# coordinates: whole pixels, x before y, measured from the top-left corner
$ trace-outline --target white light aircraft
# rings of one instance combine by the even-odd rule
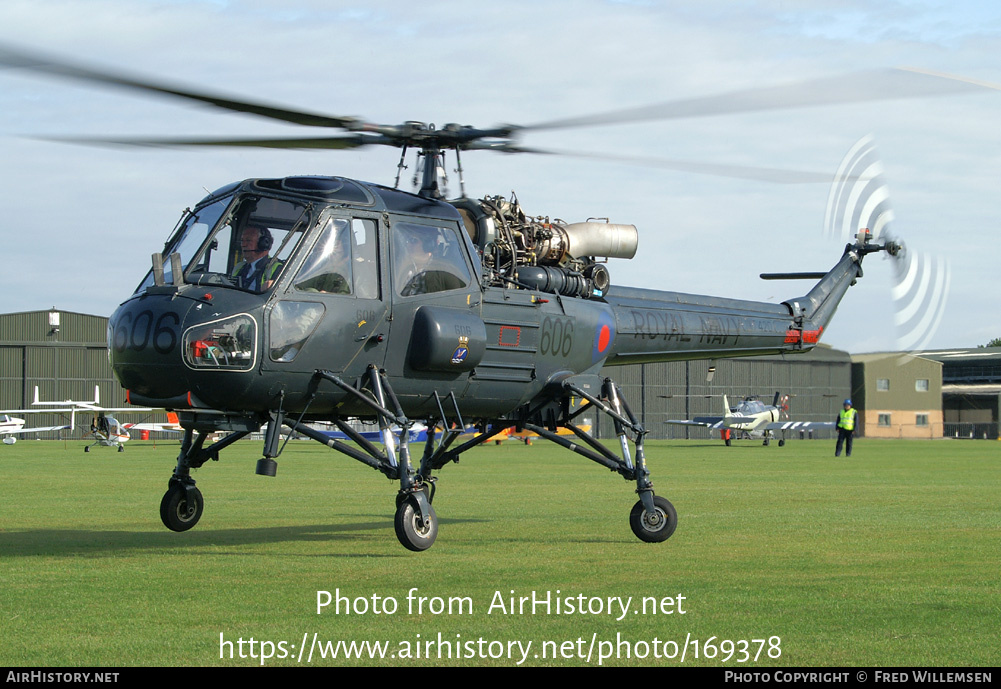
[[[14,434],[72,429],[76,426],[76,412],[89,412],[93,414],[89,429],[94,442],[84,448],[86,453],[95,445],[117,447],[119,452],[124,451],[123,444],[129,440],[131,430],[176,432],[181,430],[176,414],[167,414],[168,420],[167,424],[157,423],[121,423],[110,414],[117,412],[153,412],[151,408],[136,407],[120,408],[109,408],[100,406],[99,387],[95,385],[94,401],[65,400],[61,401],[40,401],[39,390],[36,385],[31,409],[21,410],[0,411],[0,434],[5,444],[11,444],[15,441]],[[59,414],[70,414],[70,423],[65,425],[24,429],[25,420],[9,416],[12,414],[38,414],[36,413]]]
[[[4,444],[12,445],[17,441],[17,435],[31,433],[48,432],[69,429],[71,425],[66,425],[24,428],[26,421],[25,419],[10,416],[11,413],[25,413],[26,410],[11,410],[0,415],[0,435]]]
[[[771,437],[777,432],[781,434],[778,444],[784,446],[786,432],[811,430],[821,428],[833,427],[835,422],[824,422],[780,420],[780,416],[788,411],[788,395],[780,398],[780,393],[776,392],[772,405],[766,405],[755,397],[747,397],[734,407],[730,407],[726,395],[723,395],[723,415],[712,417],[696,417],[691,420],[669,420],[665,423],[680,425],[695,425],[718,430],[726,445],[730,446],[733,438],[763,438],[763,445],[768,445]]]

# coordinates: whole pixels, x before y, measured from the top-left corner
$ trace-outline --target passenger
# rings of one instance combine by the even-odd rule
[[[437,228],[412,225],[399,230],[398,239],[396,244],[398,259],[397,282],[401,296],[407,296],[431,293],[461,288],[468,284],[459,275],[466,272],[465,267],[455,265],[445,257],[450,253],[444,239]]]

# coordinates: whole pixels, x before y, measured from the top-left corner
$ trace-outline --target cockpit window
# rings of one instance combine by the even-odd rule
[[[379,298],[378,268],[375,220],[332,218],[327,220],[294,281],[295,290],[306,292],[318,292],[332,294],[356,295],[363,298]]]
[[[174,235],[165,248],[163,255],[164,280],[168,284],[173,282],[172,268],[169,256],[176,253],[180,256],[182,266],[186,267],[194,255],[200,248],[209,234],[214,228],[231,201],[231,197],[227,197],[199,209],[183,218],[180,229]],[[152,270],[136,291],[141,291],[153,284],[154,280]]]
[[[231,287],[254,292],[266,291],[273,286],[312,220],[311,207],[284,200],[255,196],[244,196],[236,199],[224,198],[200,209],[186,218],[164,257],[164,279],[168,283],[173,281],[169,255],[175,253],[180,256],[185,283]],[[145,288],[154,281],[151,273],[140,288]]]
[[[397,292],[402,296],[408,296],[452,290],[467,287],[471,278],[467,265],[463,257],[459,238],[454,229],[401,222],[392,227],[393,243],[394,283]]]
[[[745,414],[757,414],[765,411],[765,406],[763,402],[753,399],[745,399],[737,408],[739,411]]]

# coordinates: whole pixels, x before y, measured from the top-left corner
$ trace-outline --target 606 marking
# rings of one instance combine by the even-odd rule
[[[567,357],[572,350],[574,335],[574,324],[572,320],[567,319],[546,317],[543,321],[539,346],[541,354]]]
[[[180,321],[179,315],[173,312],[165,312],[154,323],[152,311],[145,310],[133,317],[131,313],[126,313],[116,325],[114,331],[113,346],[116,352],[123,352],[128,348],[138,352],[142,351],[150,344],[152,338],[152,347],[160,354],[167,354],[176,347],[178,335],[177,331]]]

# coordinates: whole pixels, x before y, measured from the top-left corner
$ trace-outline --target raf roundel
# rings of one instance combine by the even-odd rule
[[[608,355],[611,349],[611,345],[615,336],[615,324],[614,319],[611,314],[601,314],[596,325],[592,353],[592,361],[596,362]]]

